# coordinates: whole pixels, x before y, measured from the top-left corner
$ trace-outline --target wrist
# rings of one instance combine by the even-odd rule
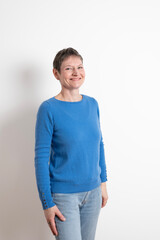
[[[101,184],[102,188],[103,186],[106,187],[106,182],[102,182]]]

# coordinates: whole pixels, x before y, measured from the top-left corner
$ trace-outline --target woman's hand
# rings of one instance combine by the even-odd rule
[[[102,209],[106,204],[108,199],[108,195],[106,186],[106,182],[104,182],[102,183],[101,184],[102,198],[102,207],[101,205]]]
[[[66,220],[65,218],[60,211],[56,205],[52,207],[44,210],[44,214],[46,218],[47,222],[48,223],[51,230],[53,234],[57,236],[58,234],[58,233],[55,222],[55,215],[57,215],[60,219],[60,220],[64,221]]]

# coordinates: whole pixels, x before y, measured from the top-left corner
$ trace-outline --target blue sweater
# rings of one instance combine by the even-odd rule
[[[81,101],[73,102],[63,101],[59,100],[54,97],[44,101],[40,104],[37,114],[35,130],[35,152],[34,163],[37,187],[43,210],[55,206],[54,200],[51,193],[74,193],[78,192],[89,191],[99,186],[103,182],[107,182],[107,175],[104,146],[100,124],[100,116],[98,103],[96,99],[87,95],[81,94],[83,98]]]

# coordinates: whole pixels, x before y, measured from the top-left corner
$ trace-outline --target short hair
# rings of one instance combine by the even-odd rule
[[[68,48],[66,48],[59,51],[56,55],[53,61],[53,68],[57,69],[60,74],[60,70],[62,62],[67,58],[71,56],[76,56],[80,58],[83,64],[83,59],[81,55],[78,52],[78,51],[70,47]]]

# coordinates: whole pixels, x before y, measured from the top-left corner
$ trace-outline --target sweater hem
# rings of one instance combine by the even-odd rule
[[[88,183],[81,184],[77,184],[69,182],[51,182],[51,193],[71,193],[84,192],[92,190],[95,188],[96,188],[101,185],[101,180],[100,178],[96,180]]]

